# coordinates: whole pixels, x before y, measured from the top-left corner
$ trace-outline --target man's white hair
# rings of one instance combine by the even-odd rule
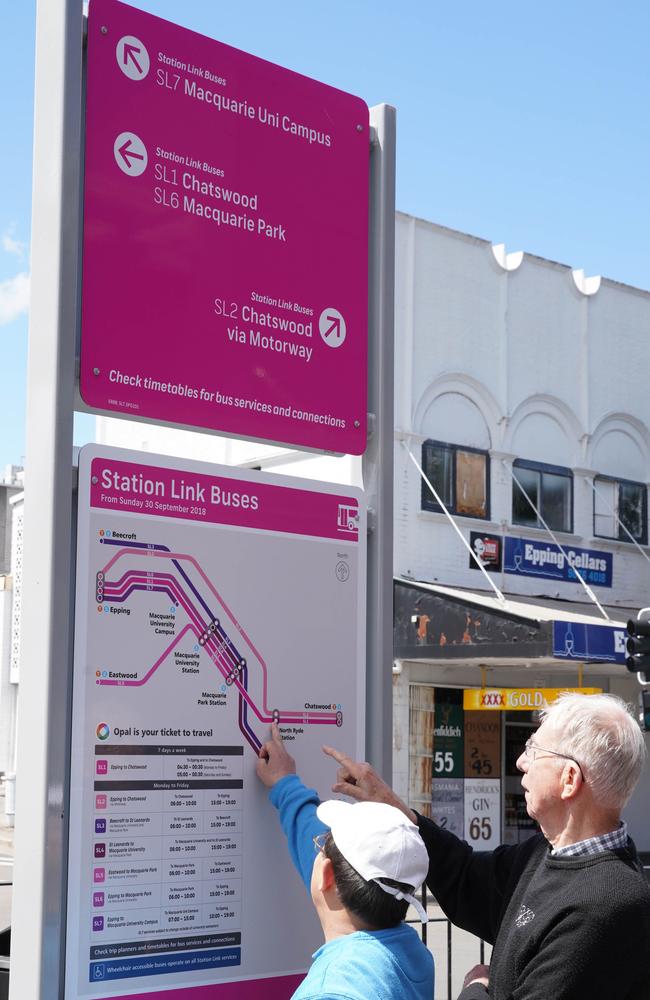
[[[645,741],[639,725],[634,717],[632,709],[618,696],[609,694],[589,695],[565,692],[539,714],[558,736],[557,749],[568,755],[573,754],[584,770],[586,779],[598,804],[606,808],[621,810],[630,797],[642,772],[646,755]]]

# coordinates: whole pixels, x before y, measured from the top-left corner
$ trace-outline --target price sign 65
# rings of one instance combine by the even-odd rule
[[[489,840],[492,835],[492,824],[489,817],[473,817],[469,824],[469,835],[472,840],[476,841],[480,839],[485,840]]]

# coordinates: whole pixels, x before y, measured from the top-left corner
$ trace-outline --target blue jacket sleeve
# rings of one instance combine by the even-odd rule
[[[297,775],[287,775],[270,788],[269,797],[272,804],[278,809],[281,826],[287,838],[291,858],[309,893],[313,865],[316,856],[313,841],[313,837],[327,831],[328,827],[317,818],[316,811],[320,801],[315,791],[307,788]]]

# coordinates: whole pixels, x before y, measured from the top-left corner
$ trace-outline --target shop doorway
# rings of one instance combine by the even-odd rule
[[[516,711],[501,713],[504,717],[504,828],[503,843],[516,844],[525,840],[537,831],[537,825],[527,814],[524,794],[521,785],[521,774],[516,767],[516,762],[523,750],[526,742],[533,734],[539,724],[535,721],[536,713],[530,712]]]

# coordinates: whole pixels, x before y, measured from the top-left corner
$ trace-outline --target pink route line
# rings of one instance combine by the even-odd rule
[[[258,659],[262,668],[263,680],[263,707],[265,711],[269,712],[268,704],[267,667],[263,658],[243,628],[238,622],[221,596],[196,560],[188,554],[152,550],[145,552],[137,552],[147,558],[161,558],[183,560],[187,561],[193,565],[212,593],[217,599],[230,619],[232,624],[243,637]],[[133,555],[134,549],[125,548],[116,553],[103,569],[104,575],[117,560],[128,553]]]
[[[207,631],[197,610],[172,574],[161,574],[150,571],[128,570],[115,585],[104,580],[104,596],[119,596],[133,582],[145,584],[152,583],[167,583],[193,623],[187,626],[141,680],[135,681],[114,681],[100,680],[99,684],[125,686],[140,686],[148,680],[181,638],[190,628],[197,636]],[[272,715],[263,716],[249,694],[236,677],[231,677],[232,665],[225,666],[222,661],[223,654],[230,655],[230,650],[223,640],[211,633],[203,646],[225,679],[229,677],[260,722],[269,723],[274,719]],[[186,555],[148,550],[147,556],[154,554],[167,558],[186,559],[193,564],[229,616],[233,624],[244,638],[257,657],[263,669],[264,687],[263,711],[270,712],[266,703],[266,664],[261,656],[194,558]],[[323,712],[307,712],[302,715],[295,713],[295,717],[282,713],[282,721],[286,723],[317,722],[336,725],[336,715]],[[134,552],[130,549],[124,549],[117,553],[103,569],[104,575],[122,555]],[[208,642],[219,644],[213,657],[207,646]],[[139,550],[136,555],[144,555]]]
[[[104,593],[108,596],[118,596],[134,582],[143,584],[162,583],[169,585],[171,592],[176,596],[190,618],[194,619],[195,627],[204,635],[207,631],[198,612],[191,601],[181,589],[176,578],[170,574],[160,574],[147,571],[143,577],[142,571],[130,570],[122,576],[118,584],[104,583]],[[242,686],[237,677],[232,676],[231,650],[224,640],[210,632],[203,648],[206,648],[208,640],[216,645],[217,658],[211,655],[211,658],[226,680],[230,678],[246,702],[261,722],[272,722],[272,715],[263,716],[251,698],[246,688]],[[297,723],[320,719],[322,724],[336,724],[336,713],[310,712],[301,716],[296,714],[295,718],[282,715],[282,721],[288,723],[293,722]],[[207,649],[209,656],[211,651]]]
[[[120,680],[98,679],[97,683],[101,685],[112,686],[124,686],[135,687],[145,684],[170,653],[181,640],[186,633],[191,630],[196,634],[196,630],[192,624],[188,624],[167,648],[153,666],[152,666],[144,677],[138,680]]]
[[[257,658],[262,669],[263,681],[263,710],[268,713],[270,712],[268,705],[268,675],[267,666],[263,658],[250,638],[243,628],[237,621],[228,606],[205,573],[200,565],[191,555],[173,552],[166,552],[158,550],[138,550],[136,555],[141,555],[145,558],[162,558],[184,560],[192,564],[225,611],[236,629],[242,635]],[[128,553],[133,555],[135,550],[126,548],[117,552],[105,566],[102,571],[104,575],[120,558]],[[330,717],[325,714],[309,713],[309,718],[322,718],[323,722]],[[235,679],[238,688],[248,701],[248,696],[237,680]],[[270,721],[262,718],[256,708],[249,702],[251,707],[262,721]],[[334,725],[336,720],[334,715]],[[287,721],[297,721],[292,719]]]
[[[265,716],[261,714],[249,693],[236,676],[232,677],[232,652],[224,640],[213,633],[208,633],[208,638],[203,645],[205,649],[209,643],[215,643],[217,658],[210,656],[226,680],[230,678],[246,702],[261,722],[268,723],[274,719],[272,715]],[[207,632],[199,613],[174,576],[170,574],[147,573],[146,577],[156,583],[168,584],[172,592],[177,598],[190,618],[194,618],[194,624],[203,634]],[[303,716],[296,714],[296,718],[288,717],[282,712],[282,721],[288,723],[321,720],[321,724],[336,724],[336,713],[318,712],[306,712]],[[132,580],[144,582],[137,571],[130,571],[122,577],[122,581],[130,576]],[[125,584],[121,589],[128,589]],[[109,589],[114,586],[108,583]],[[211,651],[207,649],[209,656]],[[268,714],[268,708],[264,706]]]
[[[205,634],[207,630],[191,600],[180,590],[175,578],[167,574],[147,574],[146,579],[139,575],[137,571],[128,571],[120,580],[121,585],[120,591],[114,591],[114,585],[105,584],[104,591],[105,597],[117,596],[135,582],[140,583],[154,582],[167,584],[174,595],[179,601],[188,615],[194,621],[194,631],[198,638],[201,634]],[[233,664],[228,660],[223,663],[224,653],[229,655],[230,651],[222,639],[210,633],[209,641],[220,644],[215,651],[216,659],[207,647],[207,639],[204,648],[225,679],[231,678]],[[247,691],[236,678],[232,678],[241,694],[260,721],[265,722],[272,722],[272,716],[263,717]],[[297,721],[290,718],[288,721]]]
[[[194,622],[197,638],[206,634],[207,629],[198,611],[186,593],[181,590],[176,578],[169,574],[147,574],[146,581],[135,571],[128,571],[122,578],[122,586],[119,593],[124,592],[133,582],[142,583],[163,583],[168,586],[172,596],[176,597],[190,619]],[[216,660],[211,655],[211,658],[226,680],[231,676],[233,664],[228,660],[227,665],[220,659]],[[247,691],[237,681],[237,686],[261,721],[271,721],[271,717],[267,719],[260,715],[256,707],[250,699]],[[230,659],[230,651],[223,640],[211,633],[208,638],[214,642],[220,642],[216,651],[220,654],[227,653]],[[120,596],[113,591],[113,585],[107,584],[104,592],[107,597]],[[206,640],[204,648],[208,645]]]

